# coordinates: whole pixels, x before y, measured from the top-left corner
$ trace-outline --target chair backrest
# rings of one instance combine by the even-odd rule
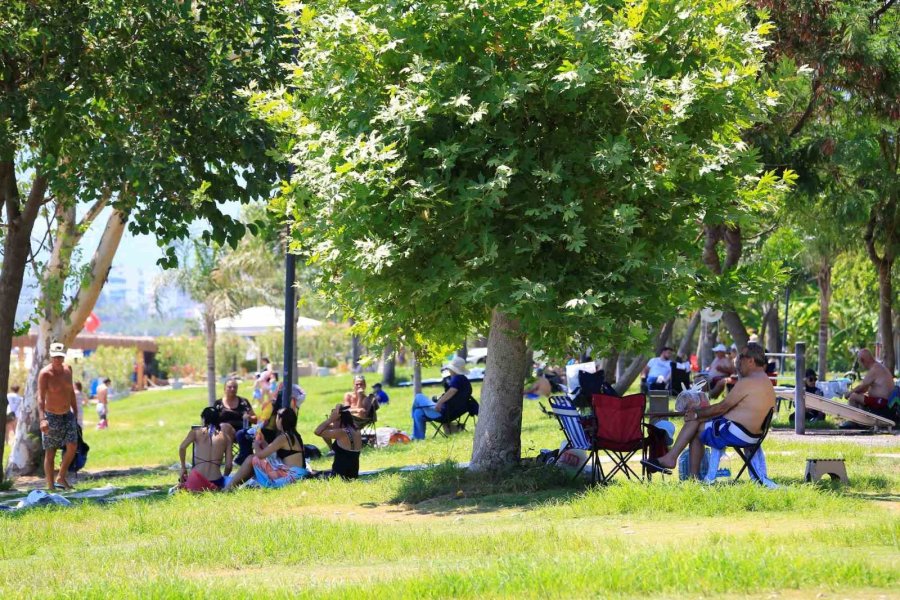
[[[773,406],[768,412],[764,420],[761,429],[761,433],[758,444],[761,445],[763,441],[766,437],[769,431],[775,410]]]
[[[581,416],[571,400],[565,396],[556,396],[548,398],[553,414],[557,419],[564,433],[569,444],[572,448],[586,450],[592,449],[592,444],[586,433],[582,424]]]
[[[622,397],[610,396],[600,394],[592,396],[592,402],[597,420],[597,442],[630,443],[643,439],[642,426],[645,410],[645,397],[641,394],[634,394]]]

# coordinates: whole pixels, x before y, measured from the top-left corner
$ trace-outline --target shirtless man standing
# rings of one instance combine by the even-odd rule
[[[719,449],[732,445],[745,446],[752,445],[758,441],[763,423],[768,413],[775,405],[774,389],[765,371],[766,360],[765,351],[759,344],[749,343],[738,356],[737,368],[741,377],[722,402],[704,408],[690,409],[684,415],[685,423],[669,452],[657,459],[649,459],[640,461],[652,472],[669,472],[673,469],[682,450],[690,443],[690,473],[696,479],[699,475],[704,445]]]
[[[866,375],[859,384],[848,393],[849,405],[857,408],[869,411],[887,409],[888,400],[894,388],[893,377],[886,367],[876,361],[871,352],[866,348],[859,350],[858,357],[860,365],[867,371]]]
[[[56,483],[63,488],[72,489],[67,479],[67,471],[75,456],[77,439],[76,421],[77,407],[71,368],[63,363],[67,352],[63,343],[51,343],[50,348],[51,363],[40,371],[38,379],[38,406],[43,447],[45,451],[44,468],[48,490],[55,488],[53,479],[56,449],[65,449]]]

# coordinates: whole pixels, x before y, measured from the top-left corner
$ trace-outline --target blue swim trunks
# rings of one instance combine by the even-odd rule
[[[706,423],[700,435],[700,439],[703,444],[712,448],[723,449],[728,446],[744,447],[756,444],[760,438],[760,434],[752,434],[744,427],[723,417],[718,417]]]

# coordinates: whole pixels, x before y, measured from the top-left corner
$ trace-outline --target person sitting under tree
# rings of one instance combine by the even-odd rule
[[[253,456],[242,464],[238,473],[226,486],[225,490],[230,490],[247,480],[252,475],[260,487],[269,488],[279,488],[309,476],[306,465],[303,440],[296,429],[297,421],[296,413],[290,408],[281,408],[276,413],[275,425],[279,434],[270,444],[266,444],[260,437],[256,437],[256,450]]]
[[[712,348],[715,354],[715,358],[709,366],[709,398],[717,398],[725,390],[729,377],[735,375],[736,371],[734,363],[726,354],[726,347],[721,343]]]
[[[412,411],[413,425],[413,440],[424,440],[426,432],[426,421],[431,420],[438,420],[450,415],[451,419],[464,414],[468,407],[468,403],[472,396],[472,388],[471,383],[466,376],[467,372],[465,359],[457,356],[445,367],[450,375],[448,379],[446,392],[435,402],[429,399],[423,394],[419,393],[414,396]]]
[[[354,424],[354,419],[348,408],[343,406],[334,408],[328,418],[315,429],[315,434],[323,438],[335,454],[331,472],[331,476],[338,476],[344,479],[354,479],[358,477],[359,471],[359,460],[363,443],[361,434]]]
[[[337,407],[343,406],[347,407],[352,415],[359,419],[365,419],[369,416],[375,397],[371,394],[366,394],[366,381],[364,376],[360,375],[355,375],[353,382],[353,391],[346,393],[342,404]]]
[[[648,390],[670,390],[672,371],[671,363],[674,350],[669,347],[664,347],[658,356],[649,360],[643,371],[643,376]]]
[[[762,433],[762,426],[769,411],[774,408],[776,399],[774,389],[765,371],[766,362],[765,351],[759,344],[749,343],[738,356],[737,368],[740,378],[723,401],[703,408],[691,408],[684,413],[684,425],[670,450],[658,459],[645,459],[640,462],[651,472],[669,473],[676,467],[678,456],[690,444],[690,475],[698,479],[705,446],[720,449],[730,446],[749,446],[758,442]]]
[[[229,475],[232,469],[232,442],[230,436],[221,430],[221,412],[213,407],[205,407],[201,413],[202,427],[191,429],[179,447],[179,456],[181,464],[181,487],[190,492],[213,491],[222,489],[225,484],[225,476]],[[194,449],[192,467],[189,475],[186,466],[186,449],[192,445]],[[222,468],[224,463],[224,476]]]
[[[892,375],[888,369],[876,361],[872,353],[868,349],[864,348],[858,351],[859,365],[868,372],[859,384],[846,394],[850,406],[870,412],[882,415],[888,411],[888,400],[893,392],[894,382]],[[849,427],[856,427],[850,422],[844,424]]]

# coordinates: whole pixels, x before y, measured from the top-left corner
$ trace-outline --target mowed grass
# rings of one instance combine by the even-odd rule
[[[775,491],[748,484],[706,486],[656,478],[649,484],[625,482],[590,490],[558,469],[531,464],[502,473],[477,474],[453,466],[471,457],[471,431],[445,439],[363,452],[362,469],[386,468],[385,472],[355,482],[308,480],[281,490],[243,490],[230,494],[160,496],[105,505],[88,502],[68,509],[47,508],[0,516],[0,597],[201,597],[400,598],[767,597],[900,597],[900,439],[882,437],[874,448],[854,439],[828,443],[769,439],[766,444],[770,474],[782,486]],[[142,393],[112,405],[109,431],[88,431],[91,470],[139,466],[171,466],[177,459],[177,445],[205,403],[205,389]],[[350,385],[350,376],[302,380],[309,397],[301,412],[300,428],[307,442],[316,443],[310,431]],[[523,455],[534,456],[540,448],[558,447],[560,436],[556,423],[542,416],[535,402],[526,402],[523,420]],[[845,457],[851,486],[802,484],[806,457]],[[391,403],[380,411],[379,422],[411,431],[409,390],[391,389]],[[173,485],[176,473],[162,469],[130,477],[93,480],[84,486],[112,484],[124,488]],[[427,471],[401,472],[397,466],[434,463]]]

